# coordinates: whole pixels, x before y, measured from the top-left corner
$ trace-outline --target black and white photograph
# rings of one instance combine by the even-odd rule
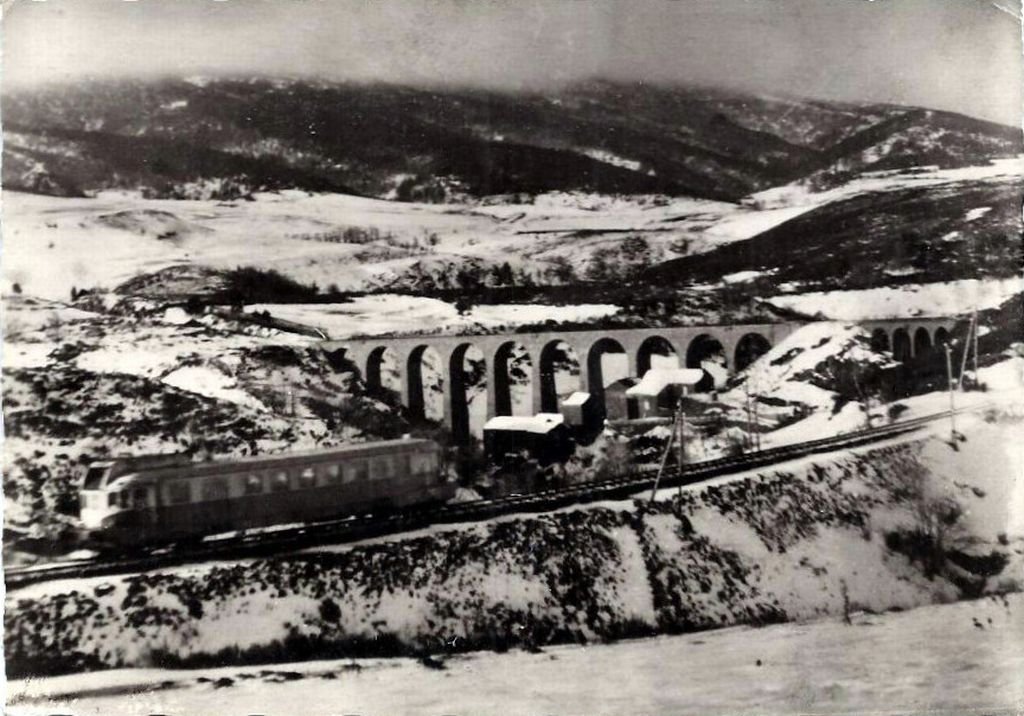
[[[3,0],[0,40],[3,594],[4,713],[19,716],[262,716],[1024,714],[1024,70],[1020,0]]]

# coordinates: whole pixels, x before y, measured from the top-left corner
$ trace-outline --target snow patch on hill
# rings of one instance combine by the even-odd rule
[[[1024,174],[1024,159],[998,160],[987,166],[952,170],[920,169],[866,175],[833,190],[816,193],[799,184],[756,193],[741,204],[654,195],[613,197],[579,192],[550,192],[526,200],[507,196],[447,205],[404,203],[336,194],[315,194],[294,190],[255,194],[252,201],[158,200],[123,191],[103,191],[94,198],[63,198],[6,191],[3,209],[5,236],[3,275],[7,289],[17,283],[27,293],[54,299],[65,299],[73,286],[112,288],[136,276],[173,266],[196,265],[225,270],[245,265],[274,269],[302,282],[351,290],[409,287],[434,279],[451,286],[458,268],[474,262],[485,272],[505,264],[539,282],[558,282],[551,275],[557,261],[568,259],[577,276],[583,276],[595,252],[618,249],[625,240],[641,236],[648,244],[647,264],[700,253],[754,236],[825,203],[868,192],[972,180],[1003,179]]]
[[[819,315],[832,320],[849,321],[877,318],[907,318],[919,316],[950,316],[961,315],[971,311],[995,308],[1013,296],[1024,292],[1024,279],[1015,277],[1006,279],[969,279],[947,282],[845,291],[811,292],[798,295],[778,296],[764,299],[766,303],[812,315]]]
[[[940,169],[936,167],[915,167],[910,169],[874,172],[867,172],[840,186],[823,191],[816,191],[805,182],[801,181],[765,190],[751,195],[748,201],[763,210],[774,208],[788,208],[804,206],[808,209],[861,194],[873,192],[881,192],[910,187],[925,187],[957,182],[997,180],[1024,175],[1024,156],[994,159],[989,164],[949,169]]]
[[[723,394],[720,398],[726,403],[742,405],[746,399],[746,389],[751,389],[756,394],[784,401],[798,403],[817,409],[831,408],[835,393],[809,383],[807,378],[830,358],[858,362],[864,365],[890,363],[890,359],[871,350],[869,346],[869,333],[860,326],[834,322],[819,322],[801,327],[773,347],[743,373],[744,384]]]
[[[613,315],[621,309],[613,304],[588,304],[565,306],[525,304],[498,304],[477,306],[461,315],[453,304],[438,299],[394,294],[375,294],[355,298],[348,302],[336,304],[257,304],[246,307],[249,312],[269,311],[274,317],[318,327],[328,332],[332,339],[411,333],[436,333],[467,332],[543,322],[549,320],[560,322],[588,321]]]
[[[584,149],[580,152],[586,156],[606,164],[638,172],[642,170],[642,163],[638,161],[624,158],[606,150],[596,149]]]
[[[173,387],[193,393],[253,408],[260,411],[269,412],[268,408],[244,389],[240,388],[235,380],[216,368],[204,366],[188,366],[177,369],[161,378],[164,383]]]

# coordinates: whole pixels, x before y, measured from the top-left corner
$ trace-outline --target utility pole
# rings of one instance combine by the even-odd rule
[[[761,451],[761,436],[759,428],[759,413],[758,394],[759,384],[753,384],[755,379],[753,370],[748,376],[747,384],[748,414],[751,416],[748,422],[748,431],[754,451]]]
[[[749,449],[753,449],[753,425],[751,404],[750,387],[746,383],[749,383],[749,375],[745,384],[745,407],[747,430],[747,443],[746,447]]]
[[[660,482],[661,478],[666,466],[668,457],[671,452],[676,433],[675,419],[670,434],[669,439],[662,457],[658,472],[654,483],[649,501],[653,504]]]
[[[682,497],[682,481],[684,466],[686,459],[686,448],[685,444],[686,430],[685,412],[683,406],[683,398],[681,394],[677,404],[677,412],[679,428],[678,451],[677,459],[678,463],[678,471],[680,479],[678,486],[678,495]]]
[[[978,363],[979,357],[978,346],[979,330],[977,309],[975,310],[972,321],[973,325],[973,367],[974,379],[976,387],[981,384],[978,370]]]
[[[757,397],[756,396],[752,399],[753,411],[753,420],[752,429],[754,437],[755,447],[756,451],[761,451],[762,447],[761,440],[761,435],[759,427],[759,409]]]
[[[947,343],[944,347],[945,351],[947,376],[948,383],[950,424],[951,434],[951,440],[955,445],[957,438],[955,419],[954,388],[955,384],[952,375],[952,349],[951,345]]]
[[[963,390],[963,377],[966,370],[968,356],[970,347],[972,343],[972,334],[975,330],[975,326],[976,314],[974,314],[968,326],[968,331],[965,339],[960,371],[957,382],[957,386],[958,390]],[[954,339],[950,344],[956,344]]]

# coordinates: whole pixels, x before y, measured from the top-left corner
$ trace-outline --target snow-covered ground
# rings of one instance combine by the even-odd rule
[[[830,408],[823,406],[800,421],[765,434],[762,439],[762,446],[766,448],[806,441],[809,435],[823,437],[861,430],[867,427],[865,412],[859,402],[849,402],[838,412],[833,414]],[[957,410],[979,408],[990,405],[1003,406],[1019,405],[1024,397],[1024,358],[1012,358],[979,371],[980,380],[988,386],[987,391],[959,391],[954,394],[954,406]],[[949,411],[950,400],[947,391],[937,391],[901,399],[895,402],[904,408],[897,420],[908,420]],[[886,414],[889,404],[872,404],[871,409],[873,427],[888,424]],[[950,422],[943,420],[941,429],[948,431]],[[954,419],[962,424],[968,418],[958,417]]]
[[[861,430],[869,426],[864,404],[856,400],[845,403],[838,412],[834,411],[836,392],[821,386],[835,381],[836,376],[828,371],[829,361],[863,366],[872,365],[884,368],[894,365],[890,358],[871,349],[869,333],[860,325],[838,321],[822,321],[801,327],[771,349],[737,377],[738,386],[719,395],[719,401],[736,415],[745,418],[748,401],[757,396],[769,399],[772,403],[758,403],[755,421],[768,430],[760,436],[760,447],[767,448],[806,441],[810,436],[825,437]],[[959,391],[953,396],[956,409],[973,408],[993,404],[1002,406],[1020,404],[1024,398],[1024,357],[1014,356],[980,369],[978,378],[986,387],[986,391]],[[946,412],[950,405],[949,394],[943,390],[902,398],[895,402],[900,406],[899,421]],[[894,406],[876,401],[870,404],[871,425],[876,427],[889,423],[888,410]],[[690,451],[707,459],[719,456],[726,445],[719,445],[705,454],[698,444]],[[780,420],[790,421],[793,404],[799,405],[805,413],[800,420],[776,428]],[[777,400],[786,401],[790,406],[774,405]]]
[[[806,325],[798,329],[774,346],[749,367],[741,376],[745,378],[741,386],[721,395],[722,402],[737,406],[744,405],[749,390],[753,395],[769,396],[773,399],[802,404],[817,409],[830,408],[833,404],[833,392],[817,386],[808,381],[808,374],[829,359],[841,359],[865,364],[888,365],[892,360],[871,350],[868,344],[868,335],[865,329],[855,324],[823,321]]]
[[[844,583],[852,603],[875,610],[913,607],[955,597],[958,590],[946,579],[927,580],[903,555],[890,551],[885,534],[914,524],[915,514],[898,496],[905,469],[923,466],[934,494],[950,496],[964,507],[959,536],[947,543],[984,554],[995,548],[1007,554],[1010,564],[988,580],[988,589],[1019,588],[1024,528],[1010,507],[1023,499],[1022,455],[1014,442],[1020,419],[995,424],[976,419],[961,426],[968,438],[955,450],[940,436],[914,435],[887,445],[865,447],[692,486],[679,497],[681,516],[666,504],[642,511],[630,500],[570,508],[547,515],[511,516],[472,525],[450,526],[333,549],[321,549],[267,563],[259,561],[199,565],[166,573],[103,578],[79,583],[44,583],[8,595],[8,653],[35,653],[41,640],[54,639],[55,659],[73,649],[93,653],[106,664],[145,665],[157,649],[183,656],[209,654],[227,646],[251,650],[283,637],[291,626],[317,639],[358,639],[383,634],[417,645],[443,634],[473,640],[485,616],[511,609],[562,624],[592,641],[621,620],[650,627],[679,623],[689,629],[748,622],[771,603],[790,619],[806,619],[842,610]],[[319,603],[327,595],[341,608],[339,617],[326,621]],[[154,605],[166,610],[156,623],[143,618]],[[580,578],[588,585],[584,593],[563,591]],[[565,570],[564,559],[578,564],[587,576]],[[59,608],[57,624],[37,620]],[[515,621],[494,628],[512,630]]]
[[[726,229],[723,235],[704,239],[702,234],[720,220],[761,214],[752,207],[687,199],[653,201],[653,197],[626,199],[559,194],[522,205],[438,205],[399,203],[341,195],[318,195],[295,191],[258,195],[250,202],[152,200],[127,192],[103,192],[94,198],[58,198],[6,191],[3,205],[5,289],[16,283],[27,293],[49,298],[66,299],[72,287],[111,288],[136,275],[182,264],[198,264],[224,270],[246,265],[274,269],[303,282],[349,289],[385,286],[409,271],[441,271],[479,259],[486,266],[508,262],[512,268],[541,273],[554,257],[568,257],[581,273],[591,249],[620,243],[634,228],[648,239],[655,259],[676,257],[675,241],[688,239],[687,251],[705,250],[724,240],[747,238],[782,216]],[[597,234],[567,239],[567,235],[579,230]],[[345,239],[346,228],[359,234]]]
[[[503,304],[477,306],[461,315],[453,304],[433,298],[393,294],[376,294],[354,298],[350,302],[334,304],[257,304],[246,307],[251,311],[269,311],[274,317],[318,327],[326,331],[333,340],[351,337],[433,332],[442,333],[485,331],[490,329],[542,322],[552,320],[557,322],[588,321],[612,315],[620,310],[618,306],[610,304],[587,304],[563,306],[527,304]]]
[[[779,307],[795,310],[808,315],[820,315],[830,320],[853,321],[865,319],[904,318],[919,316],[944,316],[961,315],[971,311],[995,308],[1014,295],[1024,293],[1024,279],[1016,277],[1005,279],[970,279],[947,282],[845,291],[813,292],[787,296],[778,296],[765,299],[769,303]]]
[[[52,354],[62,343],[76,343],[80,350],[70,361],[76,368],[96,374],[127,374],[158,379],[171,386],[193,393],[267,411],[257,398],[239,388],[232,375],[239,362],[239,354],[267,344],[300,347],[315,345],[314,339],[289,333],[259,329],[243,332],[235,330],[217,330],[219,321],[211,315],[203,316],[197,326],[183,327],[177,317],[178,309],[169,309],[165,316],[158,315],[146,320],[125,320],[71,308],[58,302],[18,297],[6,299],[4,315],[5,339],[2,356],[3,366],[8,369],[33,368],[69,363],[68,359]]]
[[[1003,180],[1007,178],[1024,174],[1024,157],[997,159],[986,165],[946,169],[934,167],[917,167],[909,169],[866,173],[855,179],[835,188],[824,191],[815,191],[805,182],[799,181],[786,185],[765,190],[751,195],[749,202],[763,210],[802,207],[809,209],[835,201],[870,192],[888,191],[901,188],[924,187],[963,181]]]
[[[349,196],[291,191],[257,194],[254,201],[221,202],[142,199],[137,193],[108,191],[93,198],[60,198],[5,191],[3,206],[4,240],[4,290],[16,283],[28,294],[62,300],[73,288],[111,288],[139,274],[188,263],[229,270],[244,265],[274,269],[303,282],[354,290],[384,287],[424,274],[452,274],[470,261],[486,269],[508,263],[512,269],[539,276],[563,259],[581,276],[595,251],[619,247],[631,234],[646,239],[649,263],[704,251],[753,236],[825,203],[861,193],[968,180],[997,179],[1024,174],[1024,160],[999,160],[990,165],[950,170],[923,168],[869,175],[827,192],[813,192],[803,185],[788,185],[756,194],[740,204],[658,196],[610,197],[573,193],[553,193],[536,197],[532,203],[512,204],[488,201],[441,205],[403,203]]]
[[[754,628],[743,627],[585,647],[554,647],[535,654],[517,651],[506,654],[476,653],[447,658],[439,670],[410,659],[363,659],[193,671],[128,670],[11,682],[8,687],[11,716],[71,713],[79,716],[153,713],[380,714],[497,713],[522,714],[895,713],[1017,713],[1024,705],[1024,594],[958,603],[923,607],[902,613],[854,614],[851,626],[838,619]]]

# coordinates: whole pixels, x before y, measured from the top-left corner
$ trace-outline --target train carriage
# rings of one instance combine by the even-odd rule
[[[91,466],[83,484],[81,518],[82,526],[101,539],[123,544],[178,539],[223,531],[309,521],[384,509],[399,508],[448,500],[455,491],[442,470],[440,446],[430,440],[407,439],[352,445],[329,450],[245,458],[240,460],[193,463],[185,455],[121,458]]]

